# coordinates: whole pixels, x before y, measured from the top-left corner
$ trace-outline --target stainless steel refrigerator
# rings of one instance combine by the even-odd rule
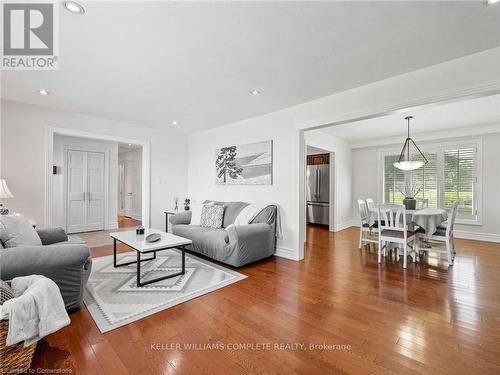
[[[327,163],[320,165],[308,165],[306,169],[306,186],[307,218],[307,223],[327,225],[329,224],[329,188],[330,180],[329,176],[330,172],[330,167]]]

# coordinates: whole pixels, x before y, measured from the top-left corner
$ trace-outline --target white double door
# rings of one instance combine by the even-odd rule
[[[71,233],[101,230],[105,230],[105,203],[106,199],[105,184],[105,154],[100,152],[79,151],[75,150],[67,150],[67,232]]]

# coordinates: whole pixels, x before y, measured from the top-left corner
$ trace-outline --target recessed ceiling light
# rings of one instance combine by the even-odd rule
[[[81,15],[85,13],[85,9],[79,4],[73,1],[65,1],[64,3],[64,7],[69,11],[73,13]]]
[[[38,93],[42,95],[46,96],[50,94],[47,90],[38,90]]]
[[[133,145],[130,143],[128,143],[129,148],[131,146]]]
[[[177,121],[174,120],[172,123],[173,125],[177,125],[178,124]]]
[[[255,96],[255,95],[259,95],[260,93],[260,91],[258,90],[252,90],[250,93]]]

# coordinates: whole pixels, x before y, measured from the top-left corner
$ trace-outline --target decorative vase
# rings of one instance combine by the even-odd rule
[[[404,198],[403,200],[403,204],[407,210],[415,210],[416,208],[416,199],[412,198]]]
[[[190,207],[188,206],[184,206],[185,211],[189,211]]]

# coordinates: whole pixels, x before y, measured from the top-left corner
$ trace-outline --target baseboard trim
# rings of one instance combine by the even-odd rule
[[[487,233],[483,233],[467,231],[460,231],[454,230],[454,237],[462,239],[475,240],[489,242],[500,243],[500,236],[499,234]]]
[[[297,261],[299,260],[296,253],[293,249],[279,246],[277,246],[276,250],[274,255],[277,256],[284,258],[293,260]]]
[[[358,220],[350,220],[334,225],[334,232],[337,232],[348,228],[354,226],[359,226]]]

